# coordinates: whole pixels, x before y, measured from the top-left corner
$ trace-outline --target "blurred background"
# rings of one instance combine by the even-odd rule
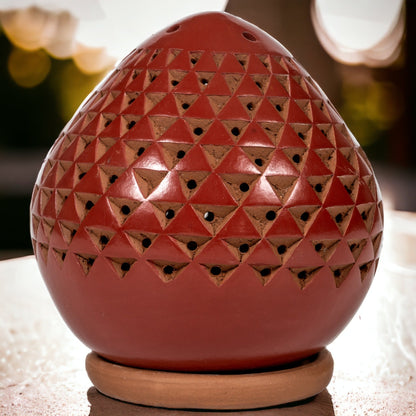
[[[71,0],[0,0],[0,223],[0,260],[32,253],[29,232],[29,206],[32,189],[41,163],[61,130],[89,92],[114,66],[116,62],[150,35],[176,20],[192,13],[207,10],[223,10],[246,19],[269,33],[286,46],[320,85],[337,108],[373,163],[387,208],[406,211],[416,211],[416,134],[412,131],[416,118],[416,33],[416,2],[412,0],[253,0],[187,0],[145,2],[140,0]]]

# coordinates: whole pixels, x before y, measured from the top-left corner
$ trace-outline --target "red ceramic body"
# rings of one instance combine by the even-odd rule
[[[130,53],[83,103],[50,150],[37,179],[31,205],[31,231],[34,250],[45,282],[62,316],[79,339],[103,357],[129,366],[180,371],[222,371],[261,368],[297,361],[318,352],[335,338],[359,307],[371,283],[377,265],[383,224],[380,194],[372,168],[359,145],[320,88],[283,46],[253,25],[225,13],[208,13],[189,17],[156,34]]]

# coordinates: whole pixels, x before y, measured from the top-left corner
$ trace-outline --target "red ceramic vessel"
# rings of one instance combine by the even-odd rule
[[[198,372],[257,369],[293,362],[315,354],[332,341],[353,316],[369,288],[377,266],[383,224],[381,199],[374,173],[364,153],[324,93],[303,68],[281,44],[256,27],[226,13],[208,13],[191,16],[154,35],[127,56],[86,99],[49,151],[35,185],[31,206],[31,232],[33,245],[42,275],[63,318],[79,339],[101,356],[124,365],[156,369]]]

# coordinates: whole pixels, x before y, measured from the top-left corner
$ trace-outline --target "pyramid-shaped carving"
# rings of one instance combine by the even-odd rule
[[[280,277],[294,281],[299,289],[306,290],[315,279],[325,279],[329,272],[337,289],[353,274],[365,281],[368,274],[374,272],[381,242],[382,206],[374,175],[364,153],[309,75],[295,60],[280,49],[259,51],[225,51],[178,46],[173,43],[166,46],[148,46],[132,51],[96,89],[60,135],[44,164],[32,198],[32,239],[39,261],[54,259],[62,270],[77,263],[84,276],[92,275],[98,258],[104,257],[99,265],[123,280],[141,270],[166,283],[176,280],[191,263],[220,289],[242,272],[266,286]],[[211,241],[220,241],[229,258],[207,258]],[[268,260],[260,261],[263,248],[268,247]],[[358,270],[350,261],[361,261]]]

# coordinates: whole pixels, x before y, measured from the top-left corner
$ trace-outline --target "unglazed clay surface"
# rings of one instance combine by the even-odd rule
[[[37,179],[31,205],[31,234],[37,260],[44,279],[64,319],[79,338],[100,355],[128,366],[183,371],[214,371],[260,368],[295,361],[322,350],[343,328],[363,301],[377,267],[383,225],[381,195],[368,159],[326,96],[304,69],[277,41],[248,23],[225,13],[208,13],[188,18],[157,34],[129,54],[89,96],[52,146]]]

